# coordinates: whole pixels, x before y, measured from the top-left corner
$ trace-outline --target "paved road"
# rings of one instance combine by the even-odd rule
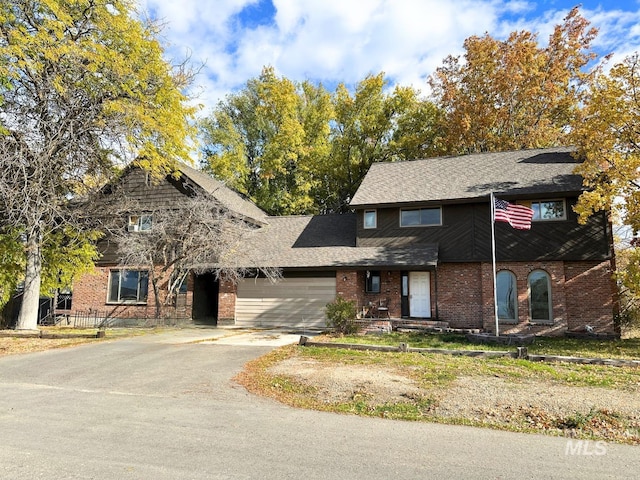
[[[155,335],[45,352],[0,358],[0,478],[5,479],[342,479],[529,479],[575,479],[640,478],[640,447],[587,443],[568,452],[566,439],[451,426],[392,421],[297,410],[249,394],[231,380],[245,362],[266,353],[278,342],[294,341],[298,336],[284,337],[278,334],[242,335],[222,330],[186,330],[170,335]],[[217,337],[211,342],[188,343]]]

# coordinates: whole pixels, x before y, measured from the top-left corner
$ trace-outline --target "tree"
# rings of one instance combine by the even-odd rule
[[[446,151],[451,154],[458,154],[564,145],[568,143],[567,133],[579,106],[579,94],[587,73],[582,70],[596,56],[589,48],[597,33],[580,14],[577,6],[566,17],[563,24],[556,26],[546,47],[539,47],[537,35],[527,31],[513,32],[506,41],[499,41],[486,34],[482,37],[471,36],[464,42],[465,58],[449,56],[430,79],[436,104],[446,112],[441,125],[446,139]]]
[[[192,132],[189,123],[194,111],[183,91],[191,77],[184,66],[174,69],[163,60],[156,27],[133,19],[133,0],[0,0],[0,97],[2,101],[0,120],[0,216],[3,230],[10,225],[16,227],[24,237],[24,294],[17,329],[36,329],[38,301],[42,280],[45,241],[56,238],[57,232],[82,232],[86,230],[86,217],[79,208],[70,208],[70,202],[80,194],[87,194],[88,177],[94,178],[109,174],[114,163],[136,158],[139,164],[159,176],[172,169],[174,158],[188,158],[187,136]]]
[[[331,96],[322,86],[304,82],[298,85],[283,77],[277,77],[272,68],[265,68],[259,78],[250,80],[242,91],[226,98],[202,125],[203,150],[206,168],[216,176],[247,195],[270,214],[297,214],[344,211],[372,162],[423,157],[441,152],[439,134],[435,127],[439,112],[432,103],[420,98],[417,91],[399,86],[390,94],[385,93],[386,81],[383,73],[367,77],[356,86],[354,95],[342,83]]]
[[[110,240],[116,242],[120,263],[125,266],[147,267],[152,288],[154,292],[156,318],[162,317],[165,307],[171,305],[182,283],[189,274],[214,273],[217,278],[235,283],[249,273],[258,270],[268,278],[275,280],[281,276],[277,268],[248,266],[256,264],[243,247],[247,239],[255,230],[255,226],[235,215],[209,195],[186,185],[187,193],[183,199],[170,205],[141,203],[126,193],[112,193],[109,201],[104,204],[110,214],[105,217],[112,222],[107,224]],[[150,231],[128,232],[119,220],[127,217],[132,212],[142,212],[150,219]],[[236,262],[242,256],[243,263]]]
[[[629,244],[622,247],[618,244],[619,265],[616,274],[621,290],[622,312],[637,312],[640,299],[640,247],[637,237],[640,227],[640,182],[638,176],[640,165],[640,57],[635,53],[612,67],[608,74],[602,67],[596,71],[582,97],[583,107],[573,127],[571,137],[578,150],[577,155],[585,161],[576,169],[583,177],[586,191],[582,193],[575,208],[580,221],[584,222],[594,213],[600,211],[609,212],[611,220],[625,227],[630,237],[636,237]]]
[[[614,66],[608,74],[600,69],[593,77],[582,98],[584,105],[573,127],[571,137],[578,150],[577,155],[584,160],[577,171],[583,176],[585,186],[588,190],[582,194],[576,207],[581,220],[585,221],[595,211],[610,211],[636,234],[640,231],[640,182],[637,177],[640,163],[640,59],[637,53]]]
[[[322,87],[314,87],[308,83],[297,85],[283,77],[277,77],[272,67],[265,67],[258,78],[249,80],[243,90],[226,98],[202,124],[203,151],[207,170],[253,200],[258,205],[271,214],[293,214],[308,213],[314,211],[314,202],[310,194],[313,184],[313,163],[326,149],[330,108],[328,97]]]
[[[383,73],[374,76],[370,75],[357,84],[353,96],[343,83],[338,86],[333,97],[335,117],[331,124],[331,153],[324,167],[326,178],[322,200],[326,211],[342,212],[348,209],[348,204],[372,163],[421,158],[439,153],[439,133],[434,127],[440,112],[432,103],[419,97],[419,92],[411,88],[398,86],[390,93],[384,93],[387,82]]]

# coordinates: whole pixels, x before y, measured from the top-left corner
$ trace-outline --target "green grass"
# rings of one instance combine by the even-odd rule
[[[528,346],[528,354],[569,356],[592,358],[640,359],[640,338],[629,338],[618,340],[581,339],[558,337],[536,337],[534,343]],[[321,341],[340,343],[387,345],[397,346],[401,343],[407,343],[410,347],[419,348],[431,348],[457,350],[514,351],[516,346],[510,345],[488,344],[473,343],[467,340],[464,335],[452,333],[437,334],[427,333],[402,333],[394,332],[389,334],[377,335],[354,335],[335,337],[323,337]]]

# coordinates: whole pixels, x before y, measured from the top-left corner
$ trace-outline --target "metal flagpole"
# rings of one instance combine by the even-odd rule
[[[495,328],[495,335],[499,337],[498,303],[497,294],[497,284],[496,261],[496,253],[495,230],[495,204],[494,195],[492,191],[490,194],[491,228],[492,246],[492,260],[493,282],[493,294],[494,306]]]

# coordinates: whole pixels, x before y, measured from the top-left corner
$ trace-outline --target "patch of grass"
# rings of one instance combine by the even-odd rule
[[[61,327],[40,327],[41,331],[47,334],[60,335],[69,338],[45,338],[12,336],[14,337],[0,337],[0,356],[35,352],[58,348],[70,347],[82,344],[99,342],[121,338],[143,335],[167,330],[165,329],[119,328],[107,329],[106,336],[102,338],[87,338],[87,335],[92,335],[97,332],[97,328],[89,329],[80,329]]]
[[[594,358],[640,359],[640,337],[624,338],[620,340],[585,339],[557,337],[536,337],[534,343],[528,346],[529,354],[572,356]],[[466,339],[465,335],[453,333],[411,333],[393,332],[385,335],[353,335],[337,337],[327,336],[322,337],[319,341],[339,343],[347,343],[397,346],[401,343],[406,343],[413,348],[432,348],[454,350],[514,351],[516,347],[511,345],[487,344],[472,343]]]

